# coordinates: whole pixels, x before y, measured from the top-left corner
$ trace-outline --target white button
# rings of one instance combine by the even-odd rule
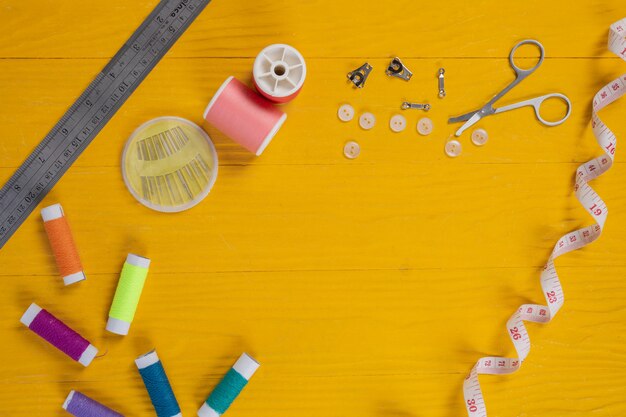
[[[406,129],[406,119],[404,116],[396,114],[390,120],[390,129],[395,132],[400,132]]]
[[[474,144],[478,146],[482,146],[483,145],[487,142],[488,138],[488,134],[484,129],[480,128],[478,129],[477,129],[472,132],[471,139]]]
[[[360,148],[359,144],[353,141],[350,141],[345,144],[344,149],[344,156],[349,159],[354,159],[358,157],[360,153]]]
[[[456,157],[460,155],[462,150],[462,146],[460,142],[456,140],[451,140],[446,143],[445,148],[445,153],[450,157]]]
[[[428,135],[432,132],[433,128],[433,123],[431,119],[424,117],[419,120],[417,124],[417,130],[420,135]]]
[[[374,127],[376,120],[375,116],[371,113],[368,112],[364,113],[360,116],[359,123],[361,127],[362,128],[366,130],[372,129]]]
[[[354,108],[350,105],[348,104],[344,104],[339,107],[338,112],[338,116],[341,121],[346,122],[351,121],[353,118],[355,113]]]

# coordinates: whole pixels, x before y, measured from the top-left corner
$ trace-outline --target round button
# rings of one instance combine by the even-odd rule
[[[450,157],[456,157],[460,155],[462,150],[462,146],[460,142],[457,140],[451,140],[446,143],[445,148],[445,153]]]
[[[361,115],[359,120],[359,124],[363,129],[368,130],[373,128],[376,122],[376,118],[375,117],[372,113],[366,112]]]
[[[488,138],[488,134],[484,129],[480,128],[478,129],[477,129],[472,132],[471,139],[474,144],[478,146],[482,146],[483,145],[487,142]]]
[[[390,120],[390,129],[394,132],[400,132],[406,129],[406,118],[401,115],[397,114],[393,116],[392,116]]]
[[[348,104],[344,104],[339,107],[338,112],[338,116],[341,121],[346,122],[351,121],[353,118],[355,113],[354,108],[350,105]]]
[[[417,130],[420,135],[424,135],[425,136],[430,134],[433,130],[433,123],[431,119],[424,117],[419,120],[417,124]]]
[[[354,159],[358,157],[360,153],[360,148],[359,144],[353,141],[350,141],[345,144],[344,149],[344,156],[349,159]]]

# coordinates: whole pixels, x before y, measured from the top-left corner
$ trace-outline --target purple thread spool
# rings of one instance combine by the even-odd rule
[[[92,399],[77,391],[72,390],[69,394],[62,406],[67,412],[77,417],[124,417],[124,416]]]
[[[96,355],[98,351],[93,345],[50,313],[33,302],[22,317],[20,321],[26,326],[41,337],[73,359],[85,366],[88,366]]]

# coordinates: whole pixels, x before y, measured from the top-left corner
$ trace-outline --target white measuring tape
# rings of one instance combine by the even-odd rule
[[[604,226],[608,212],[606,204],[590,186],[588,182],[600,176],[612,167],[616,146],[616,138],[612,131],[598,118],[597,112],[626,94],[626,73],[600,89],[594,97],[592,107],[592,128],[597,141],[604,153],[600,156],[579,166],[576,172],[575,193],[578,200],[591,215],[596,222],[592,225],[576,230],[565,235],[558,240],[541,274],[540,280],[547,306],[534,304],[524,304],[511,316],[506,325],[508,333],[517,352],[517,358],[493,357],[484,357],[478,360],[465,380],[463,386],[465,403],[469,417],[486,417],[487,413],[483,395],[479,383],[478,374],[509,374],[518,370],[530,351],[530,341],[524,322],[547,323],[555,316],[564,302],[563,291],[554,264],[554,260],[564,254],[581,248],[596,240],[600,235]],[[609,49],[626,61],[626,17],[620,21],[611,25],[608,45]]]

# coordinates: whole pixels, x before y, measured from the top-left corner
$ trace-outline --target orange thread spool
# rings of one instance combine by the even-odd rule
[[[68,223],[60,203],[47,207],[41,210],[41,214],[44,222],[44,226],[55,257],[58,269],[66,286],[86,279],[77,249]]]

